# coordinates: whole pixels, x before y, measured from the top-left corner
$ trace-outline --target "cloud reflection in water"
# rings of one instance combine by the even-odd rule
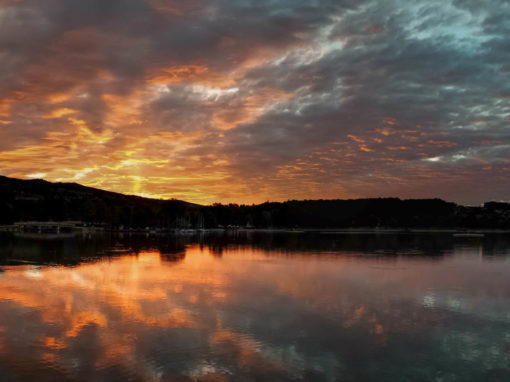
[[[422,378],[459,378],[473,380],[489,376],[510,376],[510,339],[501,334],[510,330],[510,283],[501,270],[510,266],[506,259],[482,263],[474,251],[465,250],[442,260],[411,257],[397,258],[359,257],[347,252],[317,256],[296,251],[292,254],[244,247],[225,248],[220,256],[206,246],[188,245],[183,256],[169,258],[154,250],[69,267],[7,266],[0,279],[0,374],[4,380],[32,379],[47,380],[219,380],[369,380],[377,375],[380,380],[395,381]]]

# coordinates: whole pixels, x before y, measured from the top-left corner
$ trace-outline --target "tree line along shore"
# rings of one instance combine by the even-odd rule
[[[74,222],[101,230],[158,230],[162,231],[196,229],[324,229],[370,228],[375,229],[469,229],[510,230],[510,203],[488,202],[480,206],[464,206],[438,199],[420,199],[378,198],[343,200],[292,200],[284,202],[268,202],[256,205],[216,204],[205,206],[178,200],[161,200],[121,194],[88,187],[73,183],[52,183],[41,180],[23,180],[0,176],[0,224],[5,226],[27,222]]]

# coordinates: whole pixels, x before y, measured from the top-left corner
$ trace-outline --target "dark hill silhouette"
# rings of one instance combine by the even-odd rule
[[[117,226],[122,225],[137,227],[149,225],[170,224],[164,217],[179,215],[184,211],[193,210],[199,207],[198,205],[178,200],[162,200],[146,198],[107,191],[72,183],[53,183],[42,180],[22,180],[0,176],[0,223],[11,223],[15,221],[48,221],[79,220],[87,222],[104,223]]]
[[[467,207],[437,199],[417,199],[403,200],[396,198],[381,198],[346,200],[313,200],[277,202],[268,202],[257,205],[217,204],[203,206],[178,200],[162,200],[146,198],[101,190],[73,183],[53,183],[42,180],[21,180],[0,176],[0,224],[8,224],[19,221],[51,221],[78,220],[89,223],[100,223],[112,228],[142,228],[149,227],[165,229],[182,228],[205,228],[234,226],[264,228],[337,228],[360,227],[411,228],[465,228],[510,229],[510,203],[488,202],[482,207]]]

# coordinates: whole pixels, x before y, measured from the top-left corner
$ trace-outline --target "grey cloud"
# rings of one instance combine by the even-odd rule
[[[425,182],[418,176],[424,167],[441,176],[450,177],[456,173],[471,173],[474,183],[486,174],[481,166],[499,168],[508,163],[510,103],[509,66],[510,2],[501,0],[482,6],[476,1],[342,1],[328,0],[192,1],[187,6],[175,1],[30,0],[4,4],[0,19],[0,97],[24,90],[27,95],[68,90],[81,85],[90,96],[86,99],[69,101],[62,106],[77,108],[93,130],[102,130],[107,107],[102,98],[103,94],[129,95],[146,79],[160,68],[182,65],[204,65],[218,76],[227,78],[235,72],[236,94],[225,94],[209,102],[199,99],[190,87],[193,78],[168,86],[166,91],[146,103],[144,118],[154,131],[207,132],[187,154],[227,156],[232,176],[253,177],[245,181],[262,189],[260,182],[277,175],[280,168],[318,152],[330,150],[333,143],[338,144],[330,162],[320,161],[324,173],[311,168],[307,177],[327,188],[327,175],[343,177],[337,188],[366,194],[376,190],[382,178],[406,174],[409,184],[389,189],[397,194],[399,187],[406,196],[418,195],[421,186],[435,190],[432,179]],[[221,140],[212,122],[215,113],[242,109],[242,101],[269,88],[293,95],[265,109],[255,120],[240,122],[235,129],[224,131]],[[14,105],[13,119],[19,127],[9,133],[17,146],[41,137],[46,130],[60,128],[47,122],[28,123],[43,112],[36,98]],[[456,191],[450,195],[460,201],[472,201],[486,194]],[[435,157],[450,158],[456,155],[468,155],[473,161],[423,161]],[[67,33],[86,33],[62,43]],[[295,183],[281,180],[282,188],[287,190]],[[499,186],[494,185],[495,194],[504,197]],[[102,81],[105,70],[113,77]],[[251,58],[258,58],[257,64],[248,65]]]

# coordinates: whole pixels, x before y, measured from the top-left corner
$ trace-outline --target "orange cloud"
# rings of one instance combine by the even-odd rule
[[[457,143],[443,140],[430,140],[427,142],[434,146],[441,147],[453,147],[457,146]]]
[[[388,136],[395,133],[395,132],[389,129],[385,128],[377,128],[376,131],[385,136]]]
[[[175,16],[187,14],[202,9],[200,8],[206,6],[202,1],[196,0],[189,0],[185,2],[180,1],[176,0],[148,0],[150,6],[157,11],[165,14]]]
[[[364,143],[364,140],[354,135],[350,134],[348,135],[347,136],[356,142],[360,143]]]
[[[397,123],[397,119],[393,117],[383,117],[382,120],[384,123],[392,126],[396,124]]]
[[[151,85],[168,85],[183,82],[190,82],[196,84],[208,84],[223,88],[232,87],[235,83],[234,79],[228,76],[212,72],[206,65],[178,65],[165,68],[159,68],[154,70],[146,75],[147,83]]]
[[[60,118],[64,116],[76,113],[78,111],[68,108],[60,108],[52,111],[48,114],[42,116],[42,118],[50,118],[48,119],[55,118]]]

